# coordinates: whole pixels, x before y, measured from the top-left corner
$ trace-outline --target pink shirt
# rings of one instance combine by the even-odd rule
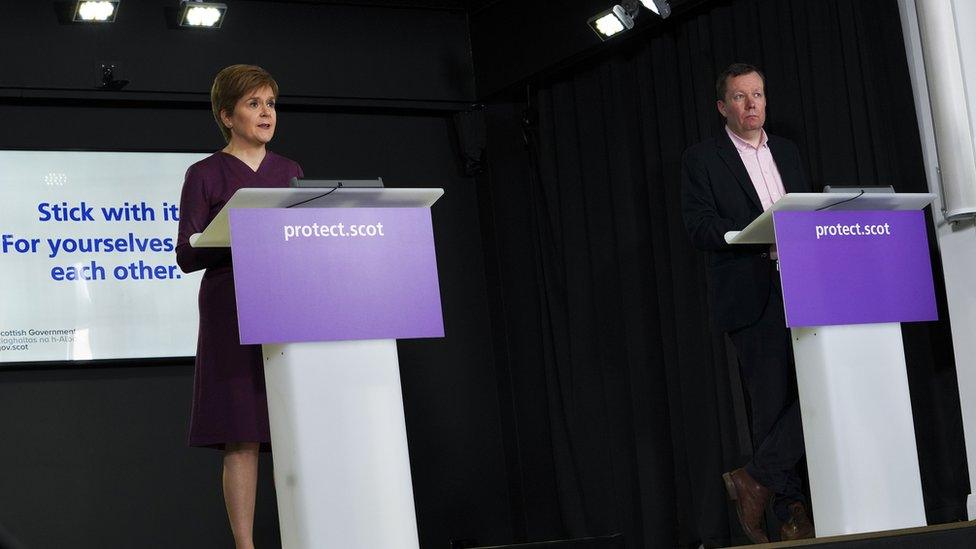
[[[725,129],[735,147],[738,151],[757,193],[764,211],[769,209],[773,203],[780,199],[786,193],[780,174],[775,163],[768,145],[768,137],[763,129],[758,148],[754,146],[734,133],[726,125]]]

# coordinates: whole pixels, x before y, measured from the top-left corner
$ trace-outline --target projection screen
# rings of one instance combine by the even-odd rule
[[[192,356],[195,352],[197,324],[196,296],[202,273],[183,274],[176,265],[174,252],[178,221],[178,204],[186,167],[208,155],[203,153],[87,152],[75,151],[7,151],[0,151],[0,301],[0,365]]]

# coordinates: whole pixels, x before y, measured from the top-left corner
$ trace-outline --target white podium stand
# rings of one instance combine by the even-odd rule
[[[926,526],[912,412],[900,323],[838,325],[792,328],[792,335],[815,528],[817,537]],[[773,211],[814,211],[831,206],[830,210],[915,210],[923,208],[935,198],[930,194],[901,194],[793,193],[785,196],[742,231],[726,233],[726,241],[732,244],[771,244],[775,242]]]
[[[419,544],[401,392],[396,339],[382,339],[263,344],[264,366],[273,452],[274,472],[282,545],[286,549],[419,549]],[[440,189],[387,189],[343,188],[341,193],[327,195],[323,189],[242,189],[235,194],[205,231],[190,239],[194,247],[225,247],[231,245],[228,211],[235,208],[273,208],[430,207],[444,192]],[[323,315],[322,322],[329,322],[329,315]]]

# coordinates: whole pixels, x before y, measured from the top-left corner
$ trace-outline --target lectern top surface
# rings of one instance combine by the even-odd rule
[[[411,208],[431,207],[444,193],[443,189],[437,188],[343,188],[334,189],[322,188],[242,188],[236,192],[202,233],[193,234],[189,240],[192,247],[226,247],[230,245],[230,234],[228,214],[231,209],[278,208]]]
[[[771,244],[775,242],[772,214],[777,211],[812,211],[825,210],[836,211],[840,210],[869,211],[894,210],[916,210],[924,208],[937,197],[931,193],[791,193],[786,195],[741,231],[729,231],[724,237],[729,244]]]

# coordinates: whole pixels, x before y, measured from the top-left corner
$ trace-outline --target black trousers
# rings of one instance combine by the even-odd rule
[[[761,317],[755,324],[728,333],[738,354],[742,382],[748,394],[751,411],[751,430],[755,453],[745,469],[752,477],[775,493],[774,510],[781,521],[789,518],[788,504],[803,501],[802,481],[795,469],[805,453],[790,333],[786,326],[784,308],[778,273],[771,264],[770,275],[773,279],[767,304]]]

